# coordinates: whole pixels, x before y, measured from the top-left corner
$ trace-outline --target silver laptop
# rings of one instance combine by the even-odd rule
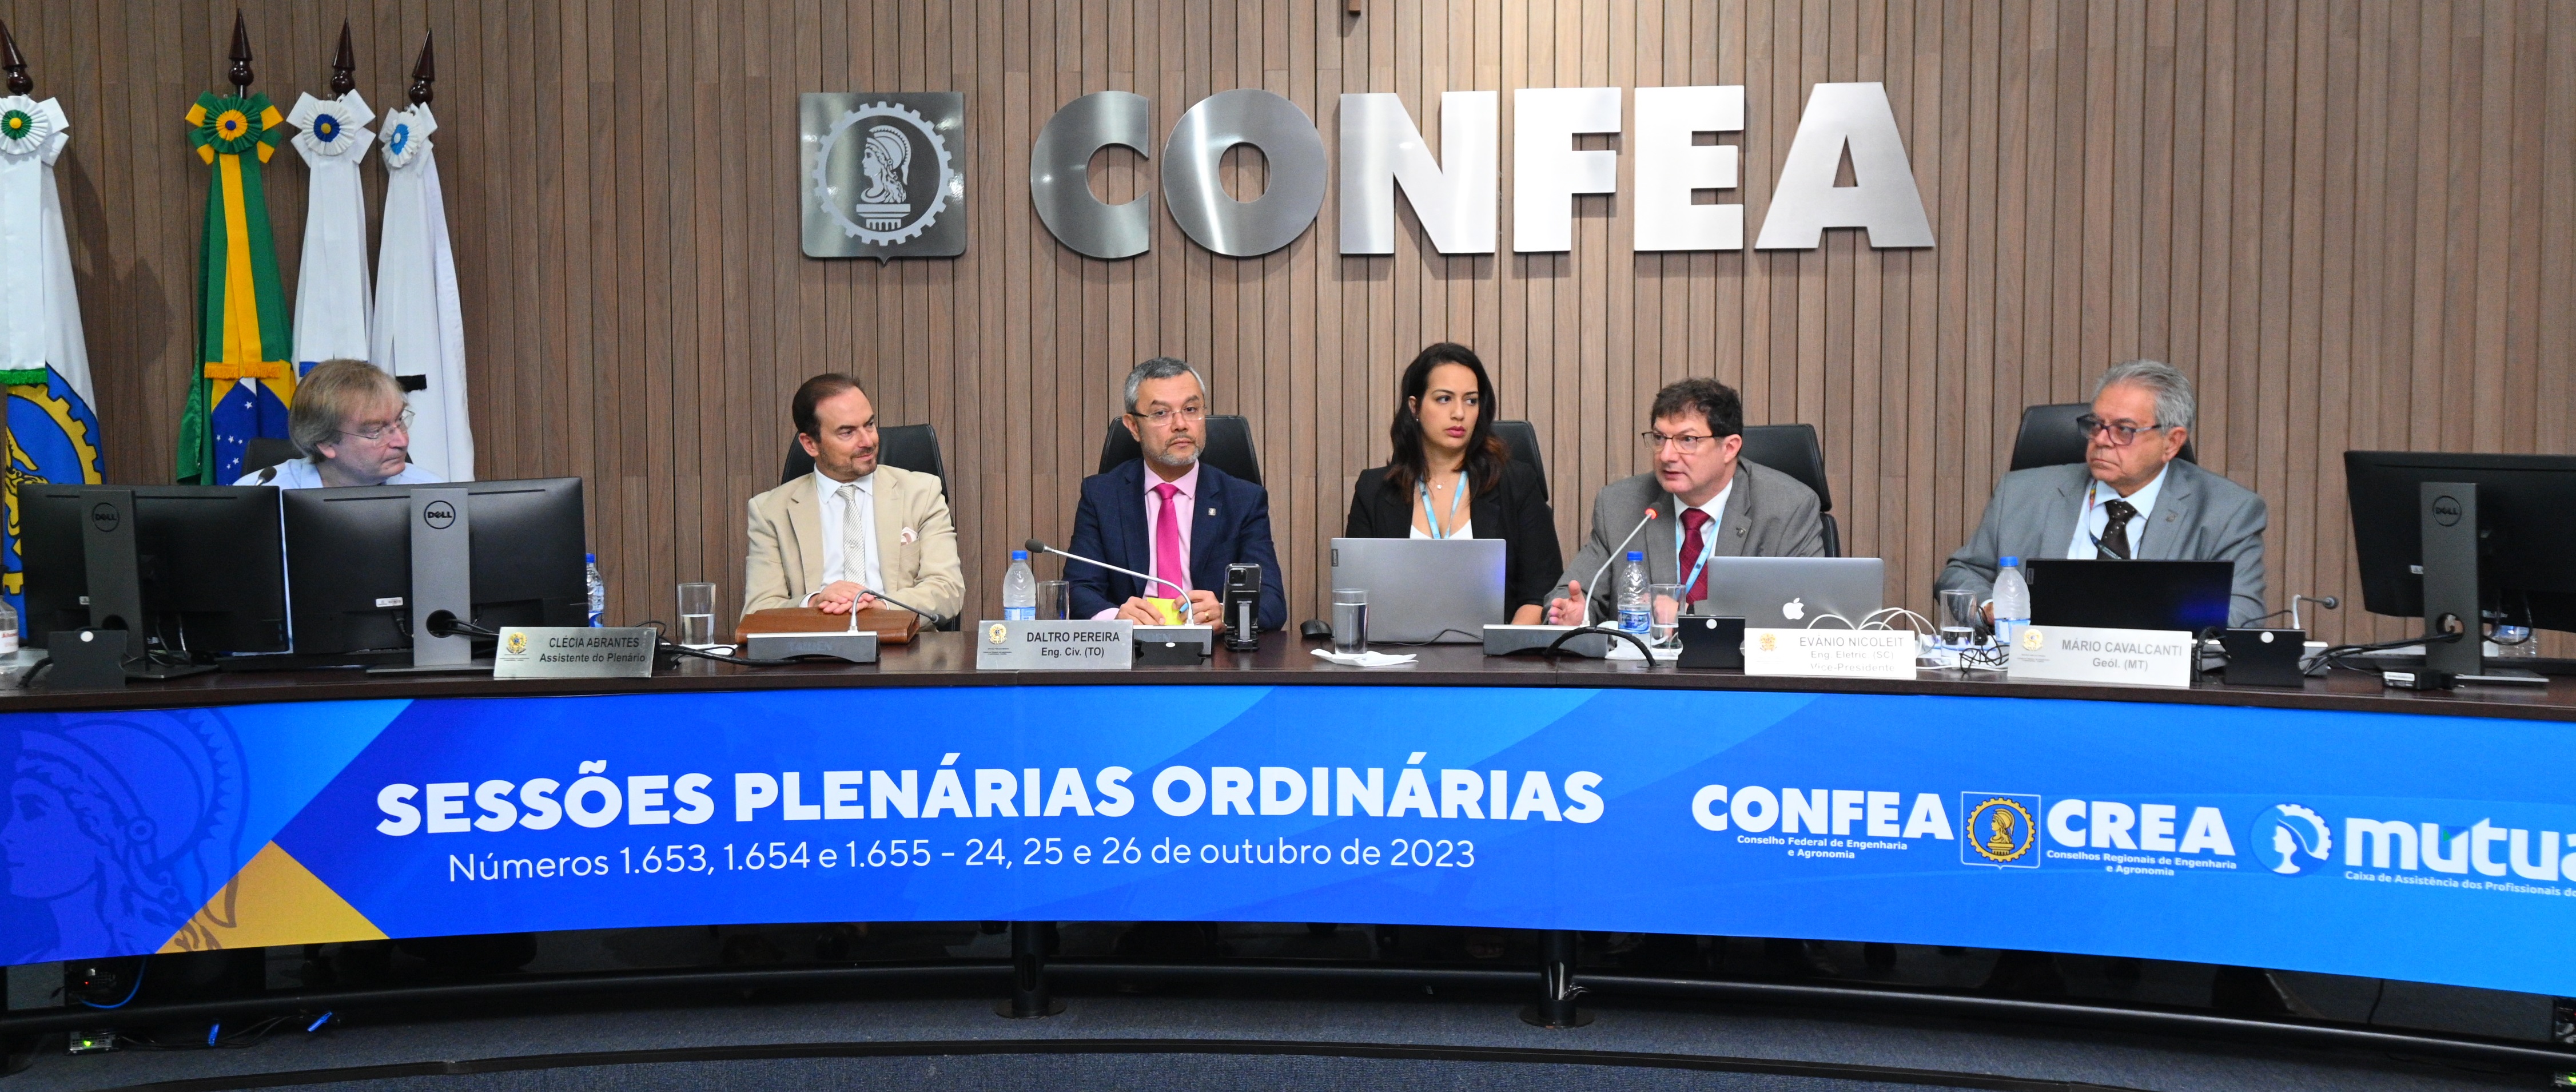
[[[1368,635],[1372,642],[1409,643],[1473,643],[1483,641],[1482,626],[1506,622],[1504,607],[1506,541],[1498,539],[1391,539],[1338,537],[1331,540],[1331,588],[1364,588],[1369,592]]]
[[[1693,613],[1746,619],[1748,628],[1804,628],[1826,614],[1838,615],[1855,626],[1881,608],[1884,589],[1884,560],[1876,558],[1820,558],[1715,557],[1708,564],[1709,596],[1693,606]],[[1843,628],[1829,618],[1821,626]]]

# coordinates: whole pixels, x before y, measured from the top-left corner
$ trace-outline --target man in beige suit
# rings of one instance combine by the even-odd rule
[[[814,460],[815,472],[758,495],[750,500],[744,614],[772,607],[810,605],[837,615],[876,604],[875,590],[920,610],[954,617],[964,607],[962,567],[950,514],[937,477],[878,464],[878,431],[873,406],[852,376],[829,372],[806,381],[795,394],[792,409],[801,444]]]

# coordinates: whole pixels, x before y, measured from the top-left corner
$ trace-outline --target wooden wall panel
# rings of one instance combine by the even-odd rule
[[[323,83],[338,23],[351,22],[370,101],[395,106],[423,32],[439,34],[438,149],[458,258],[485,476],[575,475],[591,482],[592,538],[623,618],[662,614],[675,581],[708,577],[738,595],[743,501],[775,479],[793,385],[827,368],[862,375],[888,422],[933,422],[946,443],[975,604],[991,611],[1009,546],[1030,534],[1060,539],[1129,363],[1173,352],[1207,367],[1219,410],[1254,418],[1296,615],[1319,614],[1321,559],[1358,471],[1381,460],[1394,375],[1424,342],[1463,339],[1496,365],[1506,414],[1538,423],[1569,543],[1598,485],[1641,468],[1642,403],[1667,380],[1709,374],[1742,387],[1752,420],[1818,424],[1849,549],[1890,559],[1890,601],[1926,608],[1932,574],[1977,518],[2025,403],[2078,398],[2102,366],[2139,354],[2172,360],[2200,379],[2205,461],[2270,498],[2272,594],[2356,592],[2338,453],[2352,447],[2569,452],[2576,300],[2576,15],[2549,0],[1372,0],[1358,17],[1329,0],[244,0],[264,89],[283,106]],[[1051,240],[1026,199],[1027,145],[1057,105],[1111,87],[1151,96],[1158,135],[1201,96],[1233,87],[1268,87],[1307,108],[1335,146],[1339,93],[1393,90],[1435,135],[1440,91],[1576,85],[1746,84],[1743,199],[1755,233],[1809,86],[1824,79],[1886,82],[1940,243],[1929,251],[1874,251],[1849,231],[1806,253],[1633,254],[1624,198],[1581,197],[1575,249],[1564,255],[1439,256],[1406,211],[1394,256],[1338,258],[1334,204],[1289,248],[1249,261],[1209,255],[1159,213],[1152,252],[1124,263],[1082,259]],[[44,93],[64,99],[75,140],[60,169],[114,480],[166,481],[194,323],[191,284],[205,176],[177,121],[196,92],[221,86],[231,0],[0,0]],[[847,90],[965,91],[971,250],[956,261],[810,261],[797,254],[795,94]],[[290,287],[300,251],[305,170],[283,149],[269,170],[269,200]],[[1113,201],[1156,190],[1158,161],[1123,152],[1101,156],[1098,186]],[[2324,632],[2394,634],[2348,607]],[[1238,153],[1226,168],[1236,187],[1258,187],[1260,167]]]

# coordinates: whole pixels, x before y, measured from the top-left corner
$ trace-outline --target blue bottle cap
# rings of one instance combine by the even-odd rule
[[[596,559],[595,554],[587,553],[585,555],[585,560],[586,564],[595,563]]]
[[[2000,559],[2000,565],[2004,567],[2019,567],[2020,559],[2016,556],[2006,556]]]
[[[1627,552],[1626,560],[1632,562],[1638,562],[1643,560],[1643,556],[1642,551],[1632,550]]]
[[[1024,550],[1014,550],[1010,552],[1014,561],[1026,561],[1028,558],[1028,553]]]

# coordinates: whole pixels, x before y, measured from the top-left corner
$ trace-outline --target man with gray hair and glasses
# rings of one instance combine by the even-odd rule
[[[1258,564],[1263,572],[1256,627],[1278,629],[1286,620],[1285,596],[1273,542],[1265,488],[1202,462],[1209,397],[1204,379],[1185,360],[1159,356],[1137,364],[1125,377],[1123,424],[1138,440],[1143,455],[1083,480],[1069,552],[1154,575],[1154,584],[1077,560],[1064,563],[1075,618],[1124,618],[1143,624],[1193,623],[1224,627],[1218,598],[1231,563]],[[1163,600],[1178,617],[1164,615],[1163,605],[1148,600]]]
[[[2230,625],[2244,625],[2265,614],[2264,533],[2269,517],[2261,496],[2191,462],[2178,460],[2195,420],[2191,380],[2170,364],[2140,359],[2112,367],[2097,384],[2090,412],[2076,422],[2088,438],[2085,462],[2033,468],[2009,473],[1999,482],[1971,541],[1950,557],[1935,590],[1968,589],[1982,600],[1990,597],[2001,556],[2086,559],[2219,560],[2235,563]]]

